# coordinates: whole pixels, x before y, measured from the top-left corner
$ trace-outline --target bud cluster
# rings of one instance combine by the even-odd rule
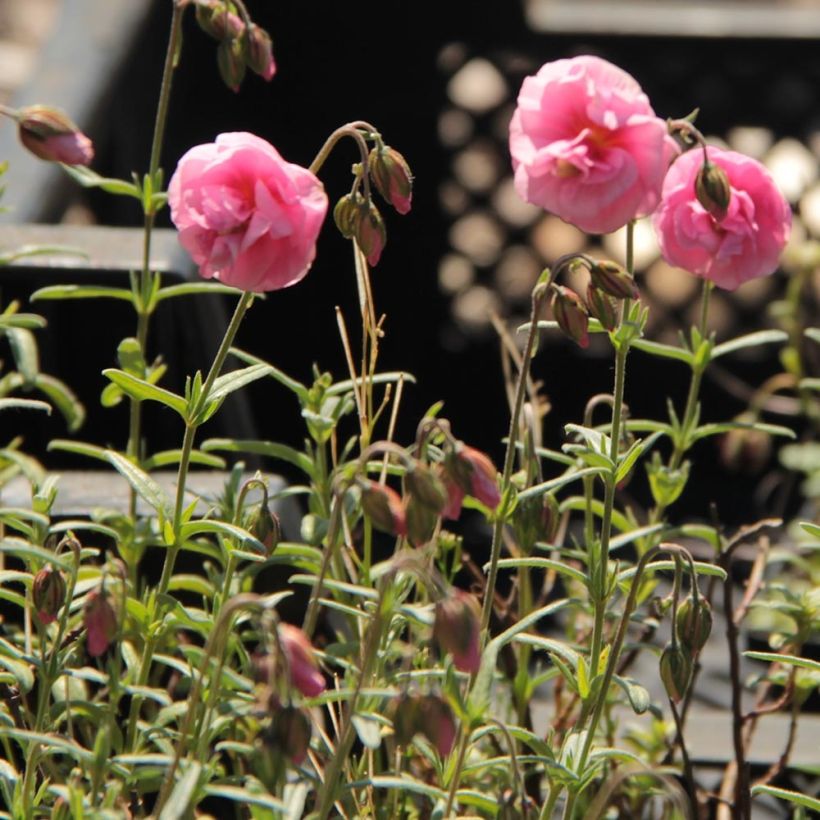
[[[194,0],[196,19],[201,29],[218,41],[217,60],[220,75],[227,86],[234,91],[238,90],[248,68],[267,81],[271,80],[276,71],[270,36],[263,28],[249,21],[247,26],[235,4],[229,0]]]

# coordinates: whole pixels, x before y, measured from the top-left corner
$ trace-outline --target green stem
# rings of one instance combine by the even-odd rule
[[[542,303],[554,274],[550,274],[549,281],[545,283],[539,283],[533,293],[529,332],[521,359],[522,363],[519,373],[511,416],[505,459],[501,482],[501,506],[496,512],[491,549],[490,564],[484,598],[481,623],[482,645],[486,643],[492,610],[500,556],[504,523],[504,507],[510,488],[520,424],[520,417],[526,392],[527,376],[538,333],[537,329],[538,317]]]
[[[455,803],[455,799],[469,743],[470,733],[462,723],[456,762],[451,781],[449,786],[446,807],[443,816],[445,818],[451,817],[453,807]]]

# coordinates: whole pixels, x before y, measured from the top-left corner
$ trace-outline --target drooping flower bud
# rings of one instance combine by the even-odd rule
[[[217,49],[217,62],[220,75],[223,81],[230,90],[238,92],[246,71],[246,66],[241,39],[229,39],[221,41]]]
[[[519,499],[514,511],[512,523],[518,545],[525,554],[531,553],[537,541],[552,543],[557,532],[560,521],[560,514],[557,502],[551,492],[542,496]]]
[[[371,150],[368,163],[371,178],[379,192],[385,200],[391,203],[398,213],[403,214],[408,213],[411,207],[413,177],[409,167],[403,156],[392,147],[384,145],[378,145]]]
[[[770,434],[752,427],[732,428],[722,435],[719,441],[719,452],[722,463],[729,469],[737,473],[754,474],[760,472],[766,465],[771,457],[772,447],[772,438]],[[736,421],[743,423],[754,423],[758,418],[752,414],[744,413],[737,417]]]
[[[594,285],[590,282],[588,286],[586,300],[586,306],[590,315],[598,320],[606,330],[611,331],[615,329],[618,323],[619,317],[616,300],[607,293]]]
[[[237,39],[243,32],[245,27],[243,22],[236,12],[235,6],[222,0],[195,0],[195,14],[197,22],[201,29],[215,39],[221,41]]]
[[[405,512],[400,496],[390,487],[368,479],[363,479],[360,483],[362,508],[377,529],[395,536],[407,535],[407,526]]]
[[[97,589],[89,593],[86,599],[83,612],[83,620],[87,633],[86,646],[89,656],[98,657],[104,654],[116,636],[118,629],[117,615],[104,589]]]
[[[405,475],[405,484],[408,493],[422,505],[439,514],[447,502],[447,493],[443,483],[430,468],[421,462],[416,461]]]
[[[679,703],[687,690],[692,669],[691,655],[679,646],[668,644],[662,652],[659,663],[660,678],[670,699],[675,703]]]
[[[267,556],[272,555],[281,540],[281,524],[278,514],[272,513],[266,502],[263,501],[256,505],[249,518],[246,528],[253,536],[265,546]]]
[[[258,25],[252,24],[249,28],[243,41],[245,48],[245,60],[248,67],[255,73],[267,81],[270,81],[277,71],[273,55],[271,38],[265,30]]]
[[[404,510],[406,525],[406,533],[408,541],[414,546],[418,547],[427,543],[432,539],[438,519],[438,514],[431,508],[423,504],[416,496],[408,495],[405,500]]]
[[[89,165],[95,155],[92,141],[83,133],[64,112],[48,106],[34,105],[20,109],[17,113],[18,133],[20,141],[32,154],[47,161],[60,162],[70,165]]]
[[[274,712],[269,726],[264,733],[263,739],[265,744],[274,753],[278,752],[297,765],[301,765],[306,758],[310,743],[312,732],[310,718],[303,709],[290,705],[281,707]]]
[[[453,588],[435,606],[435,616],[433,634],[442,651],[452,655],[454,664],[460,671],[472,674],[478,671],[481,659],[479,642],[481,613],[480,607],[475,597],[464,590]]]
[[[351,239],[355,237],[357,226],[361,211],[361,206],[363,201],[360,195],[348,194],[341,197],[334,208],[333,215],[334,221],[342,236],[347,239]]]
[[[711,608],[707,600],[699,595],[696,606],[691,596],[685,599],[679,606],[677,612],[675,626],[677,636],[684,649],[688,649],[693,654],[697,654],[707,642],[712,628],[712,615]]]
[[[278,626],[279,643],[282,651],[285,655],[291,684],[306,697],[315,697],[325,690],[326,686],[325,680],[318,667],[313,648],[306,634],[299,628],[289,624],[283,623]]]
[[[402,746],[407,746],[412,740],[417,731],[419,731],[418,714],[419,694],[402,694],[391,703],[390,714],[393,724],[394,733],[397,743]]]
[[[450,706],[440,696],[429,694],[419,698],[417,709],[418,730],[424,734],[437,750],[441,757],[446,757],[452,750],[456,735],[456,723]]]
[[[501,497],[497,481],[497,471],[489,457],[485,454],[460,442],[456,447],[445,459],[444,468],[449,479],[456,484],[465,493],[475,498],[487,507],[494,510],[499,504]]]
[[[587,310],[578,294],[566,287],[559,285],[555,285],[551,302],[552,309],[556,322],[563,333],[583,348],[589,347],[588,329],[588,315]]]
[[[369,265],[375,266],[378,262],[385,246],[387,239],[385,226],[380,213],[374,204],[371,202],[362,204],[355,226],[355,240],[358,246],[367,259]]]
[[[62,572],[49,564],[42,569],[34,576],[32,588],[32,595],[35,612],[39,621],[44,625],[54,622],[59,611],[65,602],[66,590],[66,583]]]
[[[698,201],[711,216],[719,222],[726,216],[731,197],[731,186],[726,172],[718,165],[706,159],[700,169],[695,180],[695,194]]]
[[[624,299],[628,298],[636,299],[640,296],[633,276],[620,265],[612,260],[602,260],[595,263],[590,269],[591,282],[596,287],[617,299]]]

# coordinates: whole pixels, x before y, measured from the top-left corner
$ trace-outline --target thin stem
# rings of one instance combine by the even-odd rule
[[[451,817],[457,791],[469,742],[470,732],[466,730],[462,723],[460,733],[460,737],[455,767],[453,773],[448,791],[447,801],[443,817],[447,818]]]

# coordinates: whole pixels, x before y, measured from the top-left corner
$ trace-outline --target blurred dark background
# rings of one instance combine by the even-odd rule
[[[288,160],[307,166],[331,131],[348,120],[369,119],[405,155],[416,176],[412,212],[403,218],[384,206],[389,242],[372,278],[378,312],[387,314],[380,369],[411,371],[420,382],[406,387],[398,441],[408,442],[424,409],[440,399],[457,435],[500,461],[507,420],[498,339],[487,318],[494,310],[513,331],[527,314],[528,294],[541,268],[565,252],[585,248],[619,258],[623,237],[598,241],[518,201],[512,189],[505,131],[522,78],[547,61],[587,52],[603,56],[636,76],[661,117],[681,117],[700,107],[700,130],[766,162],[798,211],[795,235],[812,234],[820,224],[816,153],[820,148],[820,60],[817,56],[820,14],[802,3],[670,3],[518,2],[270,3],[248,0],[250,14],[273,38],[278,73],[270,84],[249,73],[238,95],[223,86],[216,68],[216,45],[186,13],[181,61],[175,77],[163,163],[169,174],[184,151],[225,131],[249,130],[271,141]],[[98,88],[89,104],[87,88],[72,91],[97,148],[94,170],[117,178],[146,170],[171,8],[170,0],[160,0],[129,11],[128,31],[110,24],[108,68],[95,67]],[[315,264],[306,280],[253,306],[237,343],[303,381],[310,381],[313,363],[342,379],[347,373],[333,309],[340,305],[357,347],[357,300],[350,248],[327,220]],[[556,334],[547,334],[532,369],[554,407],[545,422],[545,444],[560,449],[564,423],[580,420],[588,397],[611,390],[611,357],[602,338],[584,354]],[[691,324],[700,293],[695,280],[664,265],[643,225],[636,241],[644,300],[652,307],[651,336],[667,341]],[[134,201],[76,189],[33,210],[15,200],[24,193],[11,175],[7,198],[19,211],[5,217],[138,227],[141,215]],[[682,406],[689,380],[684,366],[633,353],[626,397],[634,417],[664,416],[667,395]],[[718,497],[725,520],[746,520],[758,476],[734,474],[729,494],[713,441],[706,441],[689,503],[693,515],[705,516],[709,501]],[[766,308],[780,297],[785,279],[780,275],[714,298],[713,325],[720,339],[771,324]],[[774,351],[762,349],[726,363],[736,380],[708,381],[704,387],[706,420],[729,419],[745,407],[744,384],[756,385],[780,368]],[[254,385],[247,394],[257,436],[299,445],[303,434],[296,400],[273,382]],[[92,340],[101,364],[79,363],[94,373],[113,364],[116,341],[134,332],[127,314],[75,303],[59,305],[60,312],[76,311],[74,329]],[[83,73],[84,43],[66,36],[59,24],[44,54],[70,62],[46,67],[52,74],[41,88],[63,89],[66,72]],[[122,446],[124,415],[95,407],[103,377],[84,399],[93,420],[78,437]],[[320,173],[332,203],[349,190],[354,145],[342,142]],[[97,4],[65,1],[59,18],[74,31]],[[154,448],[178,446],[178,429],[161,418],[149,432]],[[208,358],[188,342],[185,349],[163,349],[167,358],[184,357],[187,369],[208,367]],[[41,334],[45,371],[73,349],[64,333],[53,351]],[[192,302],[156,322],[177,326],[196,305]],[[62,435],[58,420],[50,420],[41,436]],[[75,113],[69,97],[51,101]],[[13,296],[20,279],[3,287]],[[203,436],[228,433],[205,427]],[[761,513],[771,498],[758,497]]]

